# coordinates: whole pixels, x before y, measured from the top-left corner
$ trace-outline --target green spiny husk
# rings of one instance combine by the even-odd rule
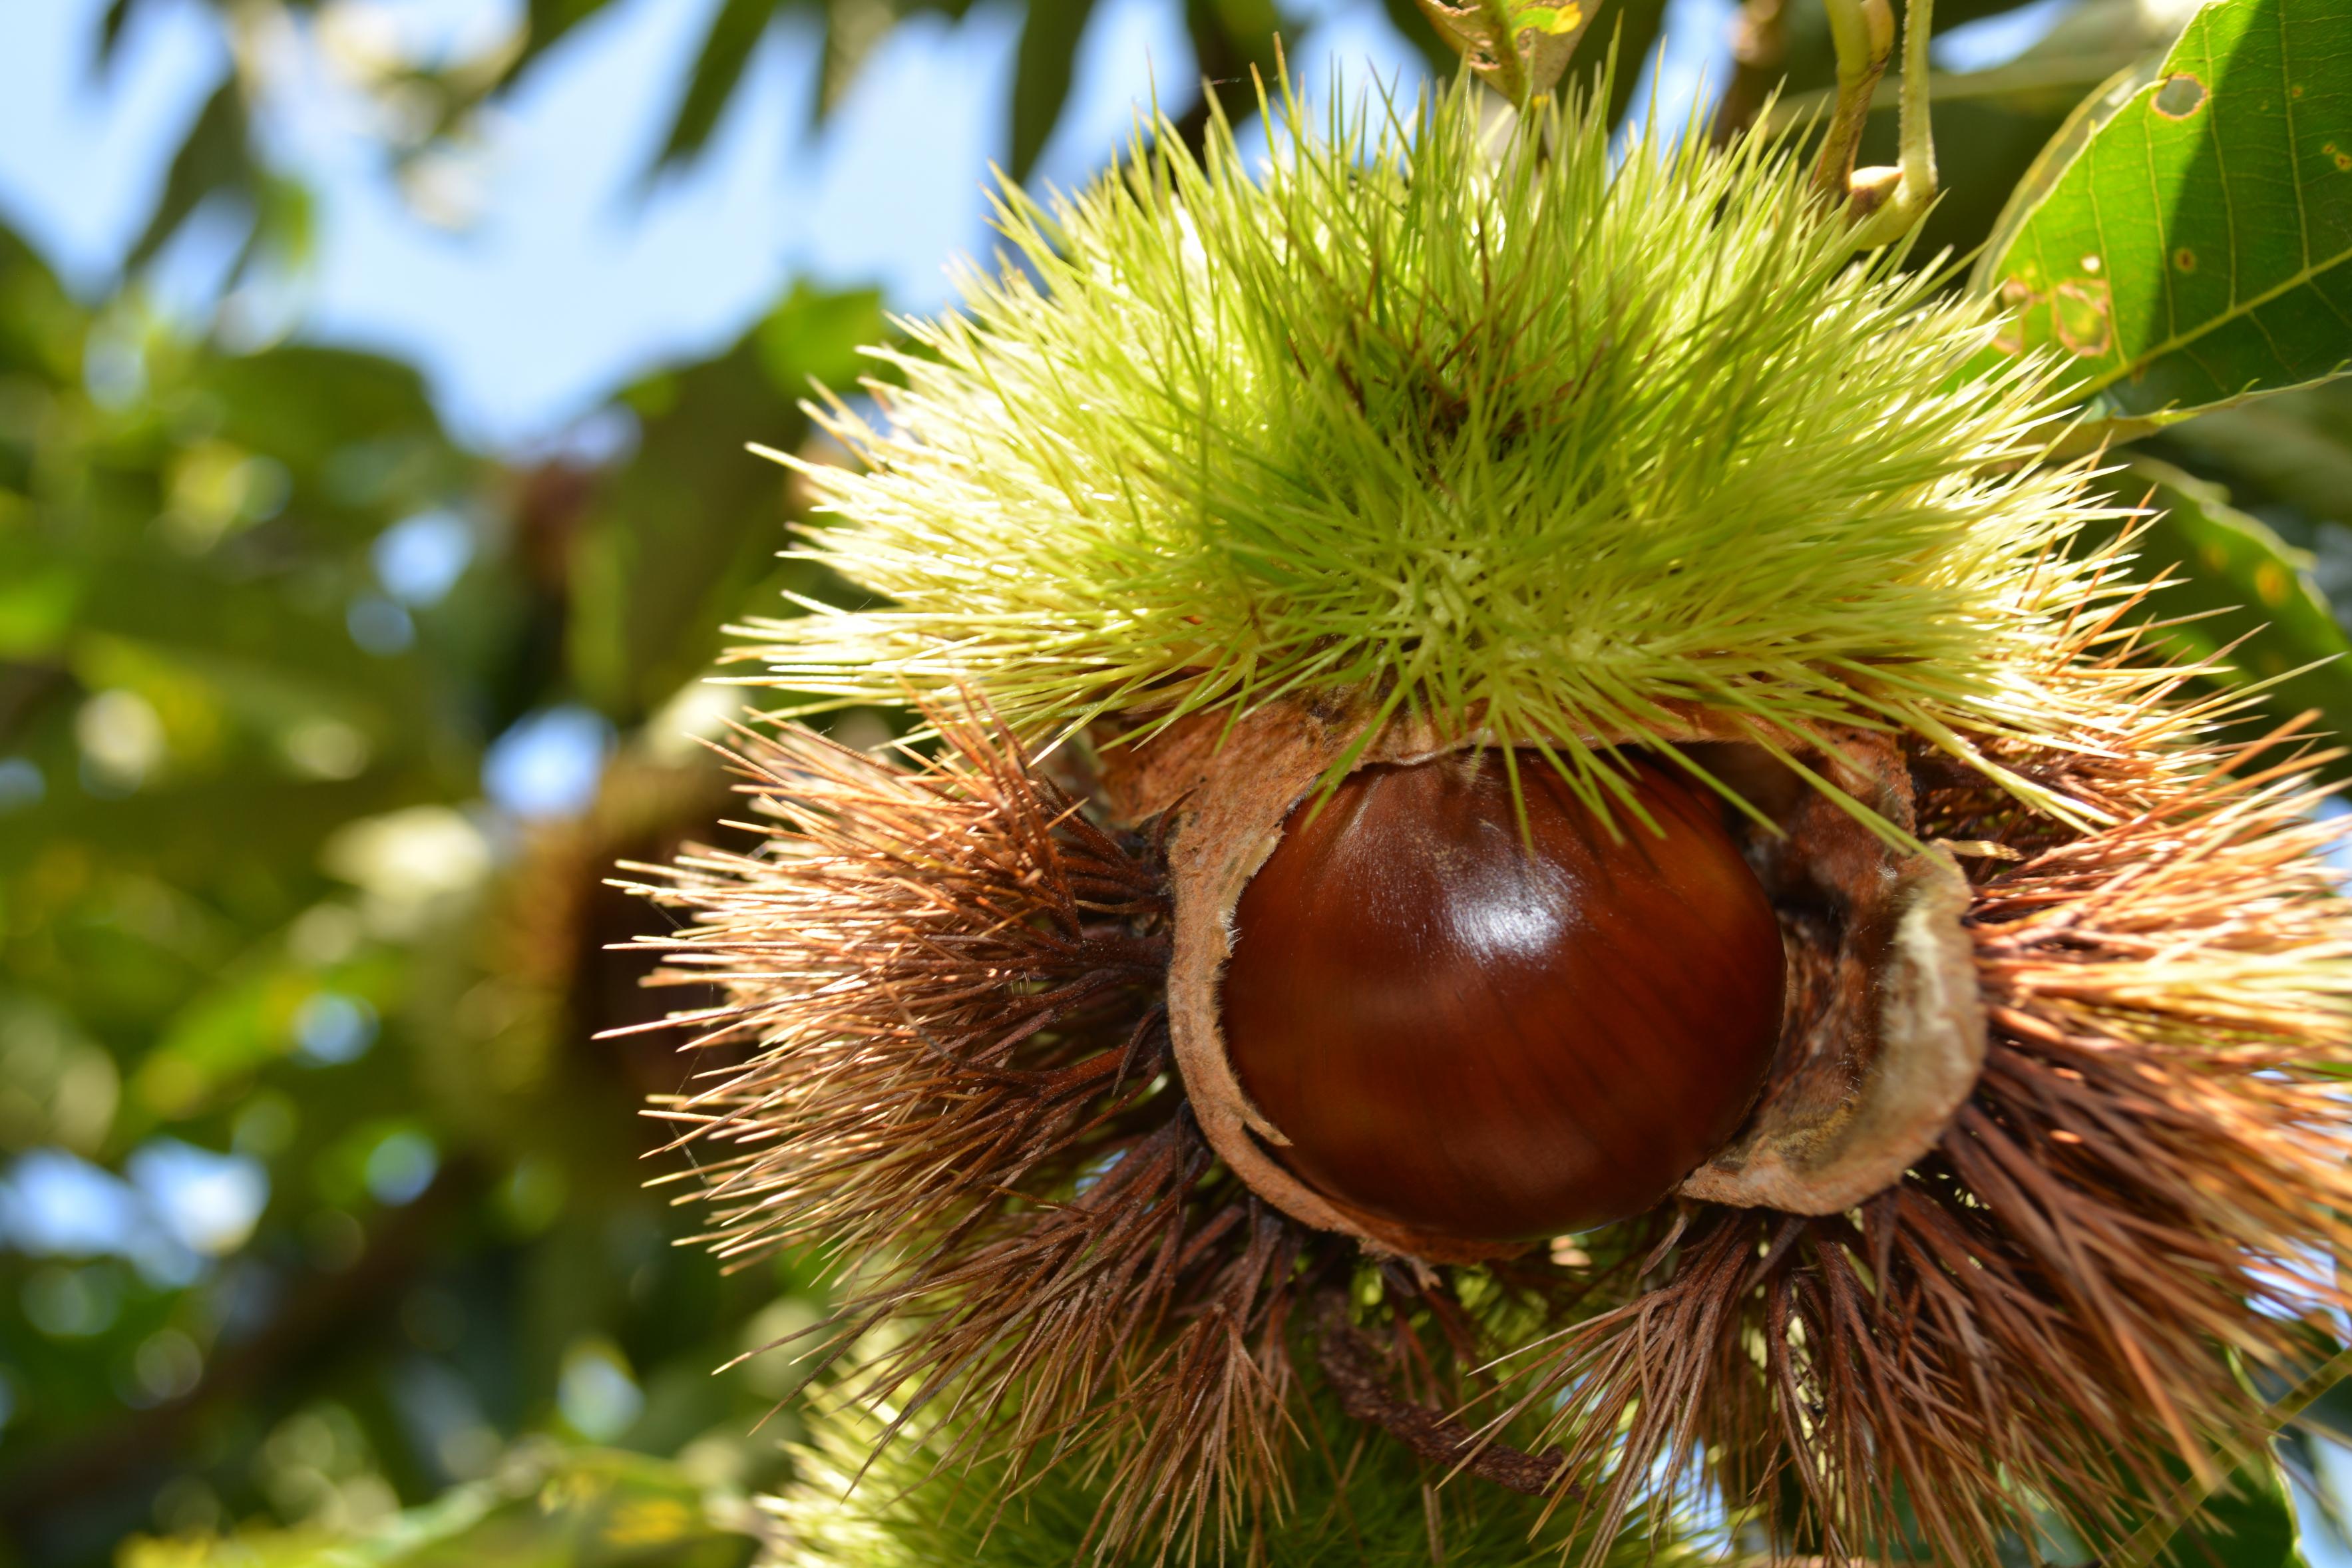
[[[1026,1478],[1002,1456],[945,1468],[936,1461],[953,1444],[911,1436],[869,1466],[884,1421],[855,1406],[819,1417],[810,1442],[795,1449],[795,1481],[768,1505],[788,1540],[780,1568],[930,1568],[955,1563],[977,1568],[1070,1568],[1094,1536],[1106,1502],[1103,1480],[1072,1465]],[[1585,1546],[1540,1499],[1493,1489],[1443,1486],[1443,1469],[1419,1461],[1382,1435],[1346,1419],[1328,1394],[1300,1400],[1299,1420],[1308,1430],[1288,1475],[1288,1509],[1281,1518],[1262,1520],[1227,1556],[1265,1568],[1428,1568],[1446,1562],[1483,1568],[1556,1568],[1565,1553]],[[1658,1528],[1630,1531],[1601,1558],[1607,1568],[1693,1568],[1712,1560],[1657,1520]]]
[[[1254,706],[1296,688],[1358,687],[1512,743],[1558,749],[1574,779],[1592,778],[1591,739],[1643,739],[1672,704],[1697,704],[1789,730],[1825,721],[1904,729],[1965,752],[1969,735],[2063,733],[2084,696],[2016,673],[2095,589],[2087,564],[2053,564],[2057,546],[2098,509],[2081,496],[2082,469],[2030,466],[2049,431],[2049,367],[2024,361],[1969,380],[1958,373],[1992,331],[1985,312],[1885,255],[1857,262],[1841,226],[1815,208],[1789,142],[1743,141],[1726,152],[1637,141],[1617,159],[1598,104],[1540,105],[1494,150],[1472,96],[1459,90],[1361,129],[1311,130],[1295,101],[1269,107],[1278,154],[1255,176],[1221,122],[1198,163],[1164,133],[1117,176],[1050,207],[1008,194],[1001,226],[1029,269],[965,279],[965,313],[910,326],[918,349],[885,354],[906,385],[877,390],[887,428],[835,405],[826,421],[866,467],[803,466],[824,514],[805,552],[887,603],[750,626],[780,686],[836,702],[895,701],[972,683],[1021,731],[1059,731],[1108,712],[1159,716]]]

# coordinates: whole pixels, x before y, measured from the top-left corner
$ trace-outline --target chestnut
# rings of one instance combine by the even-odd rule
[[[1785,959],[1777,915],[1727,828],[1718,799],[1647,759],[1631,764],[1630,783],[1653,827],[1618,804],[1604,822],[1537,752],[1516,757],[1523,830],[1502,753],[1489,748],[1409,764],[1365,766],[1291,810],[1277,845],[1241,893],[1221,996],[1222,1034],[1242,1088],[1288,1144],[1275,1152],[1299,1177],[1357,1208],[1423,1230],[1469,1239],[1521,1240],[1577,1231],[1645,1211],[1732,1137],[1760,1091],[1781,1029]]]

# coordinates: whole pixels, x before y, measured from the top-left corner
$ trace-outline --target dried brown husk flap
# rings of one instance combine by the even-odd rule
[[[1780,806],[1771,813],[1782,834],[1751,836],[1748,855],[1780,914],[1790,970],[1783,1036],[1762,1097],[1738,1136],[1677,1189],[1684,1196],[1738,1207],[1769,1207],[1808,1215],[1840,1213],[1893,1184],[1935,1144],[1983,1070],[1987,1028],[1966,918],[1972,891],[1948,851],[1931,844],[1909,854],[1893,847],[1824,793],[1795,780],[1798,787],[1749,792]],[[1907,832],[1915,826],[1911,787],[1902,757],[1884,737],[1847,731],[1812,760],[1831,784]]]
[[[1747,853],[1780,911],[1790,970],[1782,1040],[1762,1097],[1734,1141],[1681,1186],[1685,1197],[1810,1215],[1836,1214],[1889,1185],[1933,1145],[1974,1084],[1984,1060],[1985,1027],[1964,921],[1969,883],[1946,852],[1895,847],[1912,823],[1910,786],[1901,756],[1884,738],[1852,730],[1805,737],[1759,734],[1749,723],[1692,711],[1675,729],[1643,738],[1677,746],[1772,821],[1777,832],[1750,824]],[[1431,1235],[1363,1211],[1301,1180],[1278,1159],[1285,1137],[1249,1100],[1230,1063],[1221,1028],[1219,991],[1240,893],[1276,847],[1287,817],[1355,748],[1357,766],[1416,763],[1448,751],[1494,743],[1479,730],[1443,732],[1418,717],[1390,718],[1366,741],[1372,719],[1345,694],[1269,704],[1235,721],[1212,717],[1173,726],[1141,743],[1108,746],[1103,786],[1113,812],[1131,821],[1172,815],[1169,872],[1175,910],[1168,1000],[1172,1052],[1202,1131],[1219,1157],[1264,1198],[1304,1225],[1356,1237],[1372,1249],[1433,1263],[1476,1261],[1521,1250],[1515,1246]],[[1881,820],[1876,831],[1851,809],[1857,804]]]

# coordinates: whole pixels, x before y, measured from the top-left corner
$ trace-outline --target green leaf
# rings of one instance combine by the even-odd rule
[[[111,64],[132,8],[132,0],[109,0],[101,22],[98,62],[101,67]]]
[[[2199,419],[2176,434],[2173,439],[2195,456],[2200,468],[2214,464],[2259,486],[2263,497],[2291,505],[2313,520],[2352,523],[2352,382],[2340,382],[2326,387],[2284,395]]]
[[[2277,397],[2295,395],[2315,389],[2307,386],[2247,392],[2235,396],[2191,407],[2174,407],[2137,416],[2101,411],[2105,405],[2095,404],[2052,446],[2046,458],[2054,461],[2075,458],[2131,443],[2186,426],[2236,413],[2260,414],[2255,405]]]
[[[778,0],[725,0],[712,20],[700,52],[690,71],[679,104],[661,151],[648,171],[649,174],[694,156],[706,143],[739,83],[749,60],[778,9]]]
[[[170,164],[162,194],[145,228],[126,258],[125,270],[134,269],[152,258],[206,197],[221,190],[250,193],[251,171],[247,148],[247,123],[241,84],[233,71],[204,106]]]
[[[2324,716],[2321,727],[2336,734],[2352,734],[2352,642],[2305,574],[2304,560],[2263,522],[2231,506],[2222,489],[2152,458],[2136,458],[2112,483],[2118,500],[2145,503],[2163,511],[2137,543],[2141,575],[2179,579],[2151,595],[2148,604],[2153,618],[2172,622],[2156,634],[2187,658],[2221,659],[2247,678],[2275,681],[2265,695],[2272,710],[2290,714],[2317,708]]]
[[[422,375],[409,366],[360,353],[295,343],[209,363],[200,374],[204,389],[220,400],[225,437],[269,453],[299,469],[328,465],[360,443],[410,441],[421,449],[437,448],[438,428]],[[451,468],[446,460],[429,466],[434,471]]]
[[[0,659],[28,660],[55,652],[63,643],[80,599],[81,584],[78,575],[62,564],[51,563],[19,567],[11,562],[11,569],[0,572]],[[9,562],[17,552],[7,536],[0,533],[0,562]]]
[[[2157,1560],[2158,1568],[2300,1568],[2299,1534],[2292,1502],[2275,1465],[2264,1459],[2242,1468],[2231,1477],[2224,1489],[2208,1500],[2203,1515],[2181,1530]]]
[[[1272,0],[1184,0],[1184,22],[1200,73],[1234,110],[1237,118],[1249,104],[1253,71],[1271,85],[1278,77],[1275,39],[1282,20]],[[1205,114],[1205,105],[1186,117],[1186,123],[1195,123],[1195,116]]]
[[[795,401],[808,395],[812,382],[846,388],[863,375],[880,374],[886,367],[861,353],[866,347],[885,343],[890,334],[878,289],[822,292],[802,280],[754,331],[760,360],[777,393]]]
[[[2326,1391],[2312,1401],[2297,1418],[2301,1423],[2340,1445],[2352,1445],[2352,1379],[2334,1383]]]
[[[705,669],[723,647],[719,627],[760,603],[753,591],[786,542],[787,486],[782,471],[743,449],[748,439],[793,447],[806,428],[796,405],[814,375],[839,382],[856,370],[856,346],[881,337],[878,298],[869,292],[830,298],[797,289],[771,317],[722,358],[663,378],[656,396],[639,401],[644,418],[638,458],[602,489],[579,534],[571,563],[571,616],[566,634],[571,672],[581,692],[614,718],[634,721]]]
[[[1622,121],[1663,26],[1666,0],[1601,0],[1591,7],[1587,32],[1596,42],[1585,77],[1596,84],[1603,69],[1614,66],[1609,79],[1610,94],[1609,120],[1613,126]],[[1444,37],[1433,30],[1418,9],[1418,0],[1383,0],[1391,19],[1399,31],[1423,47],[1434,72],[1445,77],[1459,68],[1459,57]]]
[[[1018,47],[1012,94],[1009,171],[1015,180],[1024,179],[1048,140],[1068,96],[1076,52],[1093,7],[1093,0],[1030,0]]]
[[[1612,125],[1622,121],[1631,103],[1643,68],[1662,29],[1665,8],[1664,0],[1603,0],[1593,15],[1596,36],[1610,39],[1614,51],[1611,92],[1610,116]]]
[[[247,1082],[255,1073],[295,1050],[295,1024],[304,1005],[324,992],[356,996],[381,1011],[395,1004],[407,969],[399,958],[380,950],[323,972],[287,960],[283,942],[274,936],[226,965],[216,982],[186,1004],[169,1022],[159,1042],[140,1061],[131,1078],[125,1125],[133,1132],[195,1113]]]
[[[2072,108],[2011,189],[1971,272],[1970,287],[1980,293],[2000,289],[2001,265],[2007,261],[2027,220],[2038,213],[2064,174],[2073,168],[2092,138],[2159,74],[2166,51],[2158,47],[2134,56],[2126,53],[2119,66],[2105,56],[2084,58],[2084,68],[2095,68],[2095,60],[2105,66],[2095,88]],[[1961,79],[1980,92],[1989,79],[2013,78],[2021,71],[2038,74],[2051,70],[2050,61],[2032,57]],[[1952,94],[1953,85],[1942,84],[1936,96],[1939,108]]]
[[[527,14],[527,41],[524,48],[506,73],[506,80],[512,81],[573,28],[604,10],[610,0],[529,0]]]
[[[2216,1484],[2193,1477],[2183,1481],[2139,1530],[2103,1558],[2102,1568],[2302,1568],[2291,1506],[2273,1464],[2266,1456],[2241,1466]],[[2274,1431],[2294,1421],[2352,1372],[2352,1348],[2336,1352],[2300,1382],[2269,1403],[2264,1411],[2266,1427]],[[2215,1540],[2221,1527],[2231,1527],[2227,1540]]]
[[[818,9],[822,23],[822,46],[818,91],[810,108],[818,123],[841,105],[866,59],[879,47],[903,16],[891,0],[821,0]],[[933,1],[906,5],[906,11],[957,13],[961,0]]]
[[[2352,0],[2226,0],[2201,9],[2156,69],[2121,73],[2063,126],[1998,231],[1978,284],[2009,305],[2012,316],[1990,354],[2050,346],[2071,357],[2075,389],[2105,413],[2128,418],[2214,405],[2330,377],[2352,363]]]

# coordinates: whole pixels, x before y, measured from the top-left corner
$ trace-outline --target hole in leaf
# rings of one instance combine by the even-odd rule
[[[2183,73],[2166,77],[2154,97],[2153,106],[2158,113],[2168,119],[2185,119],[2202,107],[2209,96],[2201,81],[2192,75]]]

